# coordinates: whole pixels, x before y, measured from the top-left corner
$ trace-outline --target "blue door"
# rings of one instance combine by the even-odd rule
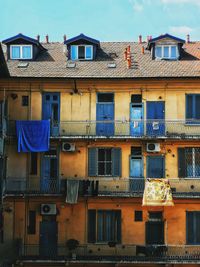
[[[43,154],[42,158],[41,175],[41,191],[44,193],[49,193],[49,194],[53,193],[57,193],[59,192],[59,188],[58,169],[58,162],[57,151],[55,150],[51,150]]]
[[[147,135],[150,136],[164,136],[165,134],[165,121],[164,123],[165,115],[165,102],[163,101],[148,101],[147,104]]]
[[[130,156],[130,178],[131,176],[130,183],[130,190],[133,191],[138,192],[142,192],[144,188],[143,168],[143,161],[142,157]]]
[[[143,136],[144,130],[143,113],[143,104],[132,104],[131,102],[130,107],[130,120],[131,118],[130,125],[130,130],[131,136]]]
[[[51,136],[58,136],[59,134],[60,115],[60,94],[58,93],[45,93],[43,94],[42,113],[42,119],[47,120],[49,119],[51,123]]]
[[[44,221],[40,222],[40,251],[39,251],[41,259],[42,258],[47,258],[52,259],[56,258],[57,254],[57,234],[58,230],[57,223],[56,221]]]
[[[96,133],[97,135],[106,136],[113,136],[114,134],[114,103],[97,103],[96,112],[96,118],[97,122],[96,127]]]

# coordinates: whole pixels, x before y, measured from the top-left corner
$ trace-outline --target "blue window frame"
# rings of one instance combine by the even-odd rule
[[[156,48],[155,46],[155,57],[157,58],[161,58],[162,56],[162,47],[161,46],[157,46]]]
[[[20,46],[12,46],[11,49],[11,58],[14,59],[19,59],[20,57]]]
[[[91,45],[71,45],[71,60],[92,60],[93,58],[93,46]]]
[[[159,45],[155,46],[155,58],[160,59],[177,59],[178,57],[178,49],[176,45]]]
[[[187,94],[186,97],[186,117],[187,123],[200,123],[200,94]]]
[[[147,156],[147,178],[164,178],[165,176],[165,160],[164,156]]]
[[[32,52],[31,54],[32,50],[31,52],[31,46],[23,46],[22,49],[22,58],[25,59],[31,59],[32,57]]]
[[[186,214],[186,240],[187,244],[200,244],[200,211],[187,211]]]

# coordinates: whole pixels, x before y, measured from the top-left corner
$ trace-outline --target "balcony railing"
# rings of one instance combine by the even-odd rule
[[[200,120],[158,120],[135,120],[127,121],[128,120],[121,121],[119,120],[111,121],[62,121],[52,126],[51,137],[74,137],[78,138],[85,137],[90,138],[95,137],[99,138],[110,137],[121,138],[119,137],[134,138],[170,138],[174,139],[193,138],[200,138]],[[15,121],[9,121],[8,125],[7,136],[16,136]]]
[[[185,245],[135,245],[115,244],[112,241],[107,244],[95,244],[78,246],[77,248],[70,252],[65,245],[57,245],[55,244],[51,246],[42,247],[38,245],[25,245],[20,248],[19,257],[20,260],[40,260],[47,261],[45,260],[57,261],[62,260],[75,262],[76,261],[80,262],[95,263],[101,261],[101,263],[109,263],[140,262],[178,263],[182,262],[187,263],[200,263],[200,246],[196,245],[195,246]],[[113,243],[111,247],[109,243]]]
[[[115,178],[111,177],[103,178],[105,177],[97,177],[93,178],[77,178],[79,181],[79,196],[97,196],[101,197],[105,196],[110,196],[135,197],[142,197],[144,189],[145,182],[145,178]],[[66,180],[72,178],[60,179],[46,179],[48,180],[37,178],[29,177],[28,179],[24,178],[11,177],[7,177],[5,181],[5,187],[4,194],[7,195],[32,194],[34,195],[57,194],[62,194],[66,195],[67,191],[67,185]],[[179,198],[194,198],[200,197],[200,177],[198,178],[170,178],[168,179],[172,192],[173,196]]]

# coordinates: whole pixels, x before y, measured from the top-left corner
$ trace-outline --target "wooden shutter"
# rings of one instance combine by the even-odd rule
[[[36,232],[36,211],[29,211],[29,223],[28,230],[28,234],[35,234]]]
[[[113,148],[112,151],[112,175],[115,176],[121,176],[121,148]]]
[[[178,148],[178,176],[179,178],[186,177],[186,168],[185,153],[185,148]]]
[[[116,217],[117,231],[117,242],[120,243],[121,243],[121,211],[119,210],[117,211],[116,212]]]
[[[196,119],[200,119],[200,93],[199,95],[195,95],[195,117]]]
[[[97,162],[98,164],[97,159],[98,161],[97,156],[97,148],[89,148],[88,153],[88,176],[97,176]]]
[[[193,102],[194,98],[193,95],[186,95],[186,119],[190,119],[194,118],[193,115],[194,117],[193,107],[194,103]]]
[[[88,210],[88,243],[95,243],[96,241],[96,210]]]
[[[186,215],[186,230],[187,236],[186,238],[187,244],[193,244],[194,242],[194,214],[195,216],[194,212],[187,212]]]
[[[147,177],[150,178],[164,178],[165,176],[165,170],[164,157],[162,156],[148,156],[147,159]]]

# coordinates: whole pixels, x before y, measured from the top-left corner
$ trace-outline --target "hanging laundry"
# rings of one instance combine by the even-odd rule
[[[67,186],[66,199],[66,203],[72,204],[76,204],[78,199],[79,184],[79,180],[67,180]]]
[[[170,185],[167,179],[147,179],[145,183],[145,187],[143,197],[143,201],[142,205],[145,206],[174,206],[172,195],[172,193]]]
[[[42,120],[38,121],[16,121],[16,128],[18,143],[18,152],[44,152],[49,150],[50,130],[50,121],[48,120]]]

